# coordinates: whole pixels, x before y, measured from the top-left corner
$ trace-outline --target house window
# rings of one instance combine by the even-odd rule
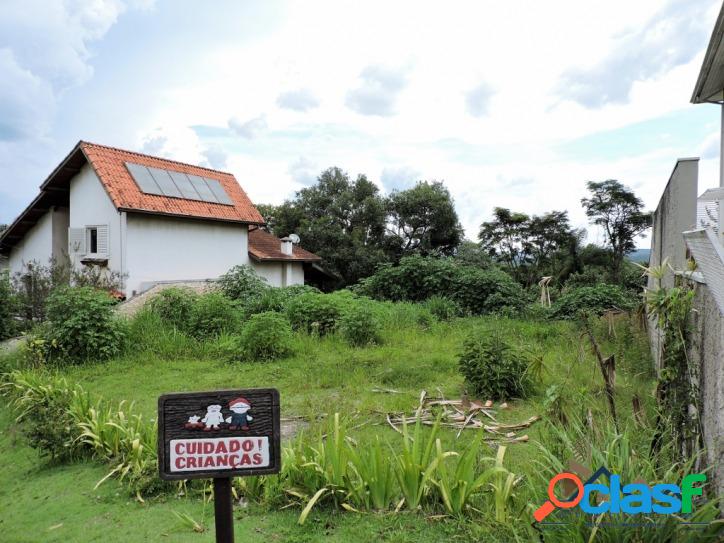
[[[89,253],[94,254],[98,253],[98,228],[88,228]]]

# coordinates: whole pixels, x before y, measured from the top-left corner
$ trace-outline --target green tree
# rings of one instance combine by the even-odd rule
[[[333,167],[322,172],[315,185],[298,191],[294,198],[273,209],[273,233],[278,236],[285,236],[296,232],[301,238],[303,247],[321,256],[325,267],[340,278],[340,286],[351,284],[373,273],[378,265],[388,261],[384,246],[386,212],[384,199],[380,196],[378,187],[361,174],[353,181],[341,168]]]
[[[634,238],[644,233],[651,226],[651,213],[643,211],[643,201],[617,180],[607,180],[600,182],[587,181],[587,187],[591,194],[590,198],[583,198],[581,201],[592,224],[596,224],[603,229],[607,245],[612,249],[612,275],[615,280],[620,280],[623,260],[626,254],[635,249]]]
[[[454,256],[455,260],[462,264],[476,267],[484,269],[489,268],[492,264],[492,260],[488,253],[482,248],[480,244],[469,240],[463,240],[458,247]]]
[[[393,191],[388,198],[388,228],[390,247],[401,256],[418,253],[426,256],[433,253],[448,255],[452,254],[463,239],[463,230],[458,218],[451,195],[447,188],[439,181],[420,181],[411,189],[400,191]]]
[[[524,259],[524,242],[528,225],[530,218],[527,214],[514,212],[506,208],[496,207],[493,211],[493,220],[481,224],[478,237],[482,246],[490,256],[506,265],[512,273],[516,272]]]

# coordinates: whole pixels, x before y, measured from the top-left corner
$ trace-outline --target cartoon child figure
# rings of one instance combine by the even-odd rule
[[[192,415],[194,416],[190,416],[184,426],[187,429],[195,429],[204,427],[204,424],[200,422],[201,417],[197,415]]]
[[[221,412],[222,406],[217,404],[207,406],[207,412],[202,421],[205,425],[204,431],[219,430],[219,425],[224,422],[223,415]]]
[[[229,408],[232,412],[231,417],[226,417],[226,422],[230,424],[229,429],[235,431],[238,427],[242,430],[249,430],[249,422],[253,420],[252,416],[247,413],[251,407],[250,401],[242,397],[229,401]]]

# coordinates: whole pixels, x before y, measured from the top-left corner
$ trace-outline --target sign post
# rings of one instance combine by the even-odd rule
[[[160,477],[165,480],[178,480],[202,478],[213,478],[214,489],[216,538],[217,543],[233,543],[232,477],[272,474],[280,472],[281,462],[279,396],[277,389],[246,389],[161,395],[158,401],[158,460]]]

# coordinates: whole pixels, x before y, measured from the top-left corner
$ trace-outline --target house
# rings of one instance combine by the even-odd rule
[[[249,264],[273,286],[304,284],[306,272],[319,263],[321,257],[297,247],[289,237],[281,240],[261,229],[265,221],[232,174],[82,141],[80,141],[40,187],[40,193],[0,237],[0,255],[4,255],[3,264],[13,274],[22,270],[25,264],[34,261],[42,263],[68,256],[74,266],[96,266],[122,274],[126,296],[130,298],[161,282],[215,279],[235,265]]]

